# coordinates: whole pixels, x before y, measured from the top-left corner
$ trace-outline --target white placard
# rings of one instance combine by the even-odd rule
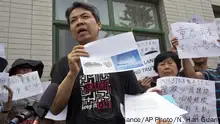
[[[154,63],[155,56],[156,57],[160,52],[159,40],[158,39],[154,39],[152,40],[146,40],[137,42],[138,48],[140,52],[144,63],[144,67],[139,69],[135,69],[134,71],[136,76],[138,80],[141,80],[147,76],[147,77],[151,77],[159,75],[154,71],[153,67]]]
[[[156,121],[159,121],[160,119],[164,120],[162,119],[168,118],[169,120],[171,122],[180,121],[178,122],[184,121],[180,116],[187,113],[185,110],[181,109],[167,100],[161,96],[154,92],[148,92],[143,94],[137,95],[125,95],[125,116],[126,124],[156,124]],[[174,119],[172,121],[169,119]],[[174,120],[175,118],[177,119],[175,120]]]
[[[171,94],[179,107],[189,112],[182,117],[184,117],[187,124],[207,124],[205,123],[212,124],[218,124],[217,112],[216,107],[216,100],[215,83],[214,81],[202,80],[189,78],[177,77],[162,77],[164,78],[159,78],[157,81],[157,87],[160,87],[162,90],[162,94]]]
[[[13,101],[16,100],[17,100],[21,99],[26,98],[40,94],[43,92],[43,87],[42,87],[40,79],[37,71],[33,72],[21,75],[22,76],[13,76],[9,77],[9,87],[12,89],[13,93]]]
[[[179,42],[179,46],[177,48],[178,54],[181,59],[184,58],[190,58],[209,57],[215,57],[220,55],[220,47],[219,47],[216,45],[218,37],[216,25],[213,23],[202,24],[186,23],[182,22],[179,22],[171,24],[172,32],[173,35],[177,37]]]
[[[142,67],[144,66],[141,56],[138,50],[138,47],[135,40],[132,32],[127,32],[129,33],[125,33],[105,38],[95,41],[85,45],[85,51],[89,52],[89,57],[80,57],[81,63],[83,70],[84,75],[93,74],[107,73],[118,72],[127,71]]]
[[[8,99],[8,91],[2,86],[5,85],[7,86],[8,84],[9,73],[0,73],[0,102],[6,102]]]
[[[148,40],[138,41],[137,44],[139,50],[142,56],[148,55],[152,53],[159,52],[160,54],[160,49],[159,40],[157,39],[151,39],[153,40]]]

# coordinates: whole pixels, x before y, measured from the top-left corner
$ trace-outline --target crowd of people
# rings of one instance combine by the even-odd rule
[[[154,70],[158,73],[158,77],[146,77],[142,80],[137,80],[137,79],[133,71],[129,71],[105,74],[84,75],[80,63],[80,56],[86,57],[90,55],[84,49],[84,45],[97,40],[98,38],[98,34],[101,28],[101,22],[97,8],[89,4],[78,2],[74,2],[66,11],[66,18],[71,32],[74,38],[81,45],[74,46],[70,53],[56,62],[51,70],[51,82],[59,84],[58,90],[55,98],[50,110],[55,116],[64,110],[66,106],[68,106],[67,115],[65,122],[59,122],[45,119],[40,123],[51,124],[64,124],[62,123],[71,124],[124,124],[125,120],[120,110],[120,106],[124,104],[124,95],[129,94],[134,95],[146,92],[158,92],[160,95],[161,89],[156,88],[156,80],[161,77],[173,76],[177,76],[216,81],[220,81],[220,68],[218,65],[216,69],[210,69],[207,64],[208,58],[192,58],[193,64],[191,63],[190,59],[179,59],[177,51],[178,40],[175,36],[171,41],[173,47],[172,51],[162,52],[154,59]],[[8,101],[1,105],[0,114],[0,122],[4,122],[6,124],[17,114],[25,110],[25,106],[34,101],[36,101],[36,97],[32,97],[16,101],[12,101],[13,93],[9,87],[5,86],[3,87],[8,90]],[[16,75],[20,75],[35,71],[38,71],[39,77],[42,76],[44,65],[41,61],[22,59],[17,59],[12,65],[8,72],[10,76]],[[0,58],[0,71],[3,72],[8,63],[4,58]],[[158,120],[157,124],[170,124],[170,122],[159,122]],[[96,88],[102,85],[105,85],[103,89]],[[103,103],[107,103],[105,106],[99,105]],[[220,115],[219,110],[217,113],[219,118]],[[216,89],[220,89],[220,87],[216,87]],[[29,119],[33,121],[33,118]],[[216,97],[219,98],[218,94]]]

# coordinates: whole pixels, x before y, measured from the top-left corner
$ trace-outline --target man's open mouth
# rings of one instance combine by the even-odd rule
[[[77,33],[78,33],[78,35],[82,34],[87,32],[87,30],[82,28],[83,29],[79,29]]]

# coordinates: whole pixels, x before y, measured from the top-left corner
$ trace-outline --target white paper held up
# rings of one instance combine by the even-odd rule
[[[12,89],[13,93],[13,97],[12,101],[21,99],[26,98],[40,94],[43,92],[43,87],[42,87],[40,79],[37,71],[33,71],[35,72],[29,72],[31,73],[24,74],[20,76],[13,76],[9,77],[9,87]]]
[[[156,76],[158,75],[154,70],[153,68],[155,56],[156,57],[160,52],[159,40],[157,39],[153,39],[151,40],[146,40],[137,42],[138,48],[142,56],[143,61],[144,63],[144,67],[139,69],[135,69],[134,71],[136,76],[138,80],[142,80],[143,78],[147,76],[150,77]]]
[[[8,99],[8,91],[2,86],[4,85],[8,86],[9,74],[10,73],[0,73],[0,102],[6,102]]]
[[[164,78],[159,78],[157,81],[157,86],[161,88],[162,90],[162,94],[171,94],[179,107],[189,112],[183,116],[187,123],[188,124],[192,124],[190,123],[197,124],[207,123],[212,124],[218,124],[217,112],[216,108],[215,83],[214,81],[202,80],[189,78],[177,77],[162,77]]]
[[[89,57],[80,57],[81,62],[84,75],[85,74],[95,74],[106,73],[119,72],[132,70],[136,68],[139,68],[144,66],[142,59],[138,50],[138,47],[135,40],[132,32],[127,32],[129,33],[125,33],[105,38],[89,43],[84,46],[86,51],[89,53]]]
[[[138,41],[137,44],[139,50],[141,54],[141,56],[143,56],[148,55],[152,53],[159,52],[160,54],[160,49],[159,40],[157,39],[151,39],[153,40],[148,40]]]
[[[217,39],[219,39],[216,27],[214,23],[201,24],[187,23],[182,22],[179,22],[171,24],[172,32],[173,35],[178,38],[179,44],[177,47],[178,54],[181,59],[184,58],[190,58],[209,57],[215,57],[220,55],[220,47],[216,46]]]
[[[171,103],[167,100],[161,96],[154,92],[148,92],[143,94],[137,95],[125,95],[125,110],[126,124],[133,124],[135,120],[135,119],[140,121],[136,122],[138,124],[148,124],[150,123],[155,124],[156,121],[159,121],[159,119],[179,117],[179,116],[187,113],[188,112],[184,110]]]

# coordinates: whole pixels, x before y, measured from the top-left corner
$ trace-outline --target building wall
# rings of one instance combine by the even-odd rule
[[[201,16],[203,16],[205,21],[211,21],[214,19],[214,15],[212,7],[212,5],[215,5],[220,6],[220,0],[160,0],[159,7],[161,11],[160,13],[162,20],[163,29],[165,33],[166,38],[166,42],[168,49],[170,46],[168,36],[170,29],[170,24],[175,22],[182,21],[186,21],[190,19],[194,14],[198,14]],[[209,58],[208,65],[213,68],[216,67],[216,62],[217,62],[219,58],[217,57],[213,58]]]
[[[11,65],[15,59],[20,58],[42,60],[45,66],[43,76],[43,80],[49,79],[49,74],[52,64],[52,0],[0,0],[0,43],[3,43],[5,47],[5,53],[9,63],[8,69]]]

